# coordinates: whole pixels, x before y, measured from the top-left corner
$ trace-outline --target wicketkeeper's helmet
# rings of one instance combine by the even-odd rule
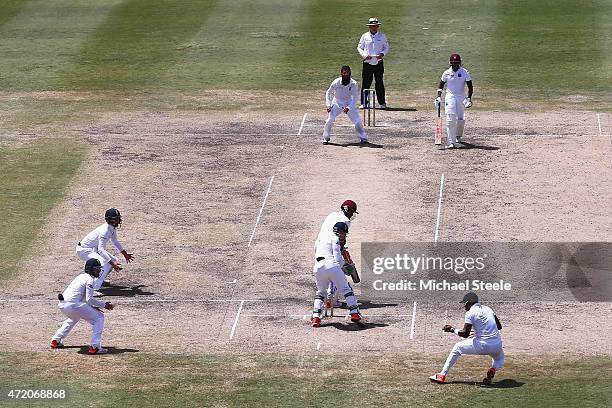
[[[337,222],[333,227],[333,232],[336,234],[340,233],[338,232],[343,232],[347,234],[348,234],[348,226],[346,223],[342,222]]]

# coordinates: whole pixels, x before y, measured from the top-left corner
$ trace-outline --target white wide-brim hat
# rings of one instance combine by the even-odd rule
[[[380,25],[380,24],[379,20],[375,17],[371,17],[373,18],[369,18],[369,20],[367,24],[369,26],[373,26]]]

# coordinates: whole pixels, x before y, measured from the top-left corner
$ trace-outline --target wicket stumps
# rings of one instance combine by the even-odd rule
[[[364,104],[363,115],[363,119],[364,125],[369,126],[376,126],[376,91],[373,89],[364,89],[363,92],[364,96],[363,100]],[[367,114],[367,120],[365,119]]]

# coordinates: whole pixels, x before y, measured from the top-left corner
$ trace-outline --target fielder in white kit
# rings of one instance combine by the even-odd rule
[[[315,297],[313,311],[311,321],[313,327],[319,327],[321,324],[321,318],[325,296],[330,282],[334,284],[345,298],[350,311],[351,321],[355,322],[359,322],[361,318],[356,298],[352,290],[345,277],[345,273],[342,269],[345,263],[342,253],[343,247],[346,242],[346,236],[348,232],[348,226],[343,222],[338,222],[332,227],[333,234],[326,237],[321,240],[317,240],[316,247],[316,260],[313,269],[317,289]]]
[[[354,124],[361,143],[367,143],[367,136],[362,122],[360,116],[357,104],[360,99],[359,92],[359,87],[356,81],[351,78],[351,71],[350,67],[345,65],[341,67],[341,76],[333,81],[326,92],[326,108],[328,113],[328,117],[324,125],[323,138],[323,143],[326,144],[330,141],[332,128],[337,116],[343,113],[347,114],[352,123]]]
[[[84,237],[76,246],[76,253],[78,257],[84,261],[91,259],[97,259],[102,266],[102,270],[99,276],[95,279],[93,287],[97,291],[101,286],[112,268],[116,271],[123,269],[117,258],[106,250],[106,244],[110,240],[118,251],[123,255],[128,264],[135,258],[123,248],[117,237],[117,227],[119,227],[122,221],[120,212],[115,208],[110,208],[105,213],[105,223],[96,228]]]
[[[359,213],[357,211],[357,204],[351,200],[345,200],[340,207],[341,211],[336,211],[329,214],[324,221],[320,229],[315,245],[315,252],[318,242],[328,237],[333,235],[333,227],[338,222],[344,222],[350,230],[351,223]],[[328,301],[333,302],[333,307],[341,307],[342,304],[339,300],[337,294],[337,288],[330,282],[327,294]],[[331,308],[331,305],[326,304],[326,308]]]
[[[448,143],[446,148],[454,148],[457,143],[460,142],[463,135],[465,123],[464,108],[470,108],[472,105],[473,86],[470,74],[465,68],[461,67],[461,58],[459,54],[452,54],[449,59],[450,68],[443,72],[437,91],[437,96],[434,103],[436,110],[441,102],[441,95],[445,85],[447,86],[445,97],[445,105],[444,109],[446,118],[446,124],[448,139]],[[465,98],[465,88],[466,84],[468,89],[468,94]]]
[[[51,348],[55,349],[63,347],[62,341],[82,318],[87,321],[92,325],[92,334],[90,347],[88,349],[88,354],[104,354],[108,351],[101,347],[101,338],[104,322],[104,314],[99,308],[104,308],[111,311],[115,306],[110,302],[106,302],[95,298],[93,286],[95,279],[99,277],[101,270],[101,263],[96,259],[93,258],[86,261],[83,273],[74,278],[67,288],[63,293],[58,295],[59,302],[58,306],[62,313],[68,317],[52,338],[51,344]]]
[[[498,370],[502,368],[504,363],[504,353],[500,331],[502,326],[499,320],[491,308],[480,304],[478,297],[475,292],[468,292],[460,303],[464,303],[466,311],[463,330],[458,330],[449,325],[443,327],[443,332],[452,332],[464,338],[469,337],[472,329],[474,330],[474,337],[456,343],[447,359],[441,372],[430,377],[430,381],[442,384],[446,382],[446,376],[461,355],[489,355],[492,359],[492,366],[487,372],[486,376],[482,381],[484,385],[491,385],[493,378]]]

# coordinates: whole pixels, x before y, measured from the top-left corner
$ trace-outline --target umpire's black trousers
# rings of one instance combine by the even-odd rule
[[[382,59],[376,65],[372,65],[364,61],[363,63],[362,76],[362,104],[365,105],[366,104],[365,97],[363,90],[370,88],[372,83],[373,79],[375,80],[375,89],[377,98],[379,105],[386,104],[385,95],[385,89],[383,81],[384,67],[384,63]]]

